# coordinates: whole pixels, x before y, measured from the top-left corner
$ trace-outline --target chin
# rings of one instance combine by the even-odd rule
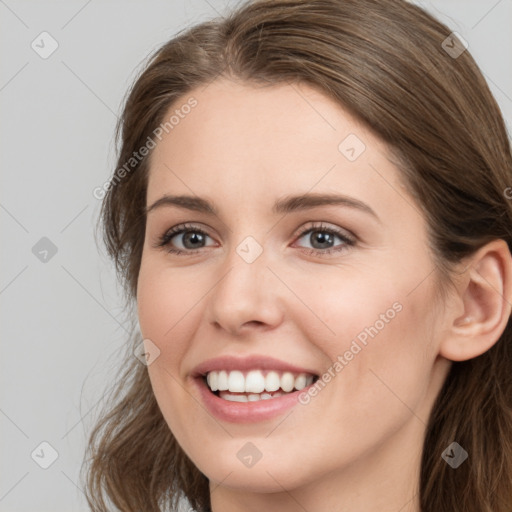
[[[250,447],[243,451],[239,449],[252,442],[234,439],[232,445],[237,446],[235,450],[226,448],[219,452],[211,453],[208,457],[204,451],[199,458],[191,458],[197,468],[214,484],[220,484],[224,487],[257,493],[273,493],[282,492],[284,488],[289,490],[305,484],[314,477],[303,464],[298,463],[297,452],[290,457],[279,452],[278,447],[275,447],[271,456],[262,455],[260,459],[256,461],[247,459],[246,464],[243,461],[245,454],[250,452]],[[236,455],[240,451],[239,457]]]

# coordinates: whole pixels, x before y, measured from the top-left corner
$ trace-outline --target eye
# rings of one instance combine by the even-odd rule
[[[176,226],[175,226],[163,234],[159,239],[155,247],[164,247],[169,253],[178,254],[194,254],[204,247],[204,244],[207,238],[211,238],[205,231],[194,225],[181,224]],[[173,244],[178,244],[178,248],[174,247]],[[176,242],[172,240],[176,238]]]
[[[306,238],[306,241],[312,245],[304,251],[309,254],[322,256],[346,250],[350,247],[355,245],[356,241],[354,236],[337,228],[328,227],[321,223],[319,223],[301,231],[298,235],[299,239]],[[342,243],[337,246],[333,245],[337,237]]]
[[[320,222],[300,231],[297,236],[299,240],[305,238],[312,247],[302,249],[308,254],[322,256],[341,252],[356,244],[356,238],[351,234],[338,228],[328,227]],[[189,224],[180,224],[172,228],[159,237],[157,242],[154,247],[161,248],[165,248],[167,252],[178,255],[189,255],[197,253],[202,249],[206,247],[205,243],[207,238],[211,238],[205,231],[197,226]],[[337,237],[343,243],[333,246]]]

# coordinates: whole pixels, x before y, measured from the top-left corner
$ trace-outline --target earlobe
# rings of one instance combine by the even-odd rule
[[[471,359],[482,354],[491,348],[500,338],[509,320],[512,308],[512,257],[505,240],[494,240],[478,250],[472,258],[466,271],[466,275],[459,290],[460,297],[464,310],[462,314],[453,315],[452,319],[448,318],[450,325],[440,346],[440,355],[452,361],[461,361]]]

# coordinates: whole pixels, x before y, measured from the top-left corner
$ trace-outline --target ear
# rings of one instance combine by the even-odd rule
[[[506,327],[511,314],[512,306],[512,257],[505,241],[500,239],[490,242],[478,250],[469,260],[465,261],[466,269],[457,287],[456,308],[457,312],[448,317],[448,327],[440,346],[440,355],[452,361],[461,361],[474,358],[484,353],[494,345],[499,339]]]

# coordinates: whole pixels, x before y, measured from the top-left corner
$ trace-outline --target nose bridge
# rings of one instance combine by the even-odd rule
[[[268,268],[270,252],[266,249],[252,236],[247,236],[238,245],[233,246],[223,261],[222,266],[219,270],[220,277],[213,289],[209,299],[209,320],[234,333],[246,324],[252,323],[274,325],[282,319],[281,303],[278,299],[279,287],[274,275]]]

